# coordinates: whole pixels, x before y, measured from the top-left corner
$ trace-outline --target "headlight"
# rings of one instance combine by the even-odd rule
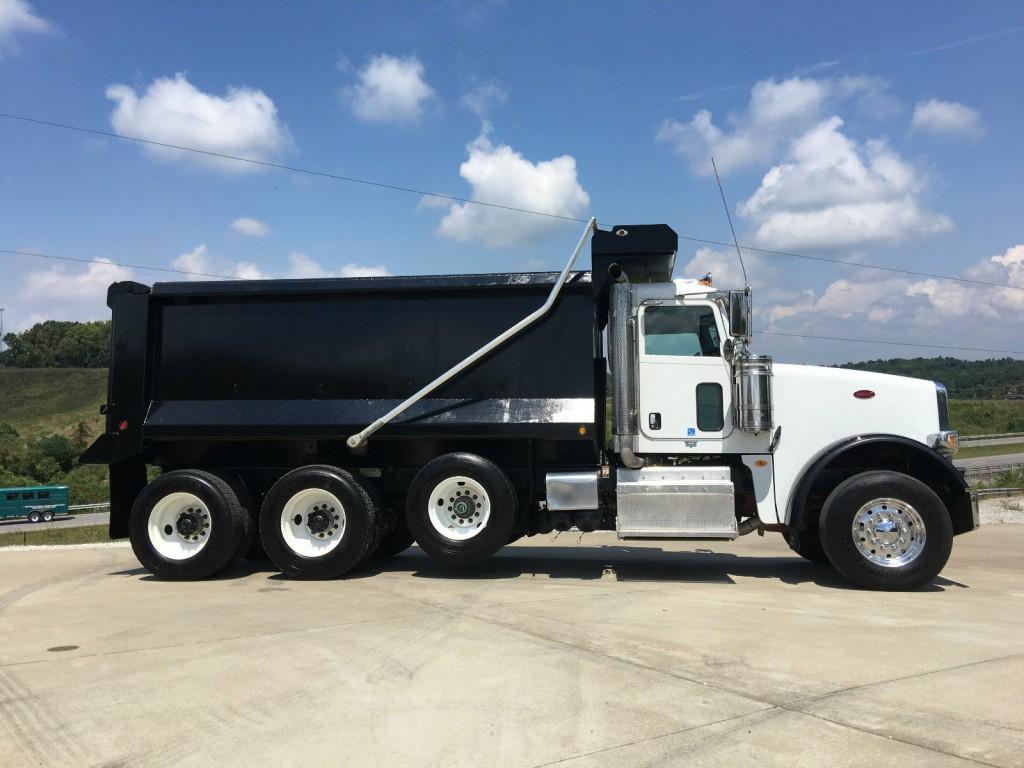
[[[940,430],[949,430],[948,395],[946,388],[942,383],[935,382],[939,427]]]
[[[928,441],[930,446],[944,455],[951,456],[957,452],[959,447],[959,436],[957,431],[951,430],[943,430],[938,433],[929,436]]]

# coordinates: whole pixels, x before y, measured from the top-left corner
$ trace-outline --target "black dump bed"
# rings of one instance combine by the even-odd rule
[[[108,433],[119,433],[118,458],[131,454],[127,444],[179,439],[299,438],[342,439],[359,430],[543,304],[557,277],[555,272],[427,277],[159,283],[151,289],[130,282],[113,285],[108,296],[114,317]],[[374,439],[427,434],[491,437],[538,437],[597,440],[604,409],[604,369],[589,272],[571,274],[552,312],[383,428]],[[107,449],[85,458],[109,464],[114,441],[108,441]]]

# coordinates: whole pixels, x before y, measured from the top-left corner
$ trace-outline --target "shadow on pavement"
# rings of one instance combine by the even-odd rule
[[[829,566],[811,564],[798,557],[747,557],[704,549],[689,552],[667,551],[654,547],[611,546],[590,547],[526,546],[510,547],[484,563],[473,567],[457,568],[433,561],[414,546],[399,555],[380,561],[375,561],[346,575],[343,580],[358,580],[384,573],[405,573],[417,578],[440,579],[517,579],[525,576],[584,581],[608,578],[623,582],[736,584],[733,577],[770,579],[793,585],[811,583],[828,589],[851,590],[859,589],[842,578]],[[291,581],[268,562],[243,561],[213,577],[213,581],[242,579],[257,573],[267,573],[273,581]],[[943,592],[949,587],[966,588],[970,586],[940,576],[917,592]],[[131,568],[110,575],[137,576],[146,581],[157,581],[144,568]]]

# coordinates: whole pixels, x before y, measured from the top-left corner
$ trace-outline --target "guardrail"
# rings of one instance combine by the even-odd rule
[[[68,507],[69,512],[93,509],[97,509],[108,508],[110,505],[108,501],[104,503],[100,503],[77,505],[73,505]]]
[[[982,482],[986,480],[990,482],[1004,473],[1024,470],[1024,463],[1020,462],[1013,462],[977,467],[971,467],[963,468],[964,476],[968,483],[973,483]]]
[[[980,497],[1008,497],[1024,495],[1024,488],[990,488],[986,489],[978,489],[970,491],[972,496]]]
[[[1024,440],[1024,432],[1013,432],[1011,433],[990,434],[978,435],[960,436],[959,440],[961,445],[965,445],[974,442],[995,439],[1012,439],[1019,438]]]

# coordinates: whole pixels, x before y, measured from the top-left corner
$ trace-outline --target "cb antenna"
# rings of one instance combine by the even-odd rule
[[[713,155],[711,161],[714,173],[730,228],[732,236],[743,274],[745,288],[749,289],[750,285],[747,276],[740,247],[737,239],[728,205],[726,200]]]

